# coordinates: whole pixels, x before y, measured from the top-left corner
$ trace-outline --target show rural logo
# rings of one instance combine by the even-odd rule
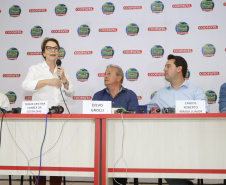
[[[31,34],[32,38],[41,38],[43,33],[43,30],[41,26],[34,26],[31,30]]]
[[[152,14],[153,13],[162,13],[164,9],[164,4],[160,1],[154,1],[151,5]]]
[[[139,76],[139,72],[134,68],[130,68],[126,71],[126,75],[127,81],[137,81]]]
[[[89,36],[90,32],[90,29],[88,25],[84,24],[82,24],[82,25],[78,27],[77,32],[80,38],[81,37],[85,37]]]
[[[134,36],[138,35],[139,30],[139,26],[138,28],[137,24],[133,23],[130,23],[126,28],[126,32],[128,36]]]
[[[77,81],[83,82],[88,81],[89,75],[89,73],[87,69],[82,69],[84,68],[80,69],[81,70],[77,71],[76,75],[77,79]]]
[[[108,59],[113,58],[114,53],[114,49],[110,46],[105,46],[101,51],[102,58]]]
[[[162,46],[158,45],[154,45],[156,46],[153,46],[151,50],[151,54],[153,58],[162,58],[164,54],[164,50]]]
[[[58,58],[60,59],[64,59],[64,58],[66,54],[66,52],[64,48],[62,47],[60,47],[59,52]]]
[[[56,17],[57,16],[65,16],[67,12],[67,7],[63,4],[58,4],[55,8]]]
[[[208,104],[215,104],[217,99],[217,96],[215,92],[211,90],[209,90],[205,92],[205,94],[208,100]]]
[[[17,98],[16,94],[12,91],[8,91],[5,95],[8,97],[10,104],[15,104]]]
[[[202,53],[204,57],[211,57],[215,55],[216,50],[214,45],[210,44],[205,44],[202,48]]]
[[[211,0],[204,0],[202,1],[200,6],[201,6],[202,11],[209,12],[209,11],[213,11],[214,6],[214,2]]]
[[[7,52],[7,56],[8,60],[16,60],[18,58],[19,54],[19,52],[17,48],[11,47],[13,48],[8,49]]]
[[[21,13],[21,8],[17,5],[12,5],[14,6],[10,7],[9,12],[10,17],[19,17]]]
[[[102,10],[103,14],[108,15],[110,15],[114,13],[115,8],[114,4],[110,2],[106,2],[102,7]]]
[[[188,24],[185,22],[179,22],[176,26],[176,30],[177,34],[182,35],[188,34],[189,28]]]

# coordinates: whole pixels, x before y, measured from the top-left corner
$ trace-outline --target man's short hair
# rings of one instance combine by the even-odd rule
[[[122,68],[117,65],[110,64],[105,68],[109,68],[112,67],[117,68],[116,75],[118,76],[122,76],[121,83],[122,85],[124,78],[124,73],[122,69]]]
[[[171,54],[169,54],[167,59],[170,60],[171,59],[175,59],[174,63],[176,66],[177,67],[182,66],[182,72],[184,79],[186,76],[188,66],[186,61],[183,57],[179,56],[175,56]]]

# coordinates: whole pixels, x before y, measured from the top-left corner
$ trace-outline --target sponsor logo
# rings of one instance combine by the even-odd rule
[[[214,45],[210,44],[205,44],[202,48],[202,53],[204,57],[213,57],[215,54],[216,50]]]
[[[14,6],[10,7],[9,12],[10,17],[19,17],[21,13],[21,8],[17,5],[12,5]]]
[[[82,24],[84,25],[79,26],[77,30],[78,35],[80,36],[78,37],[85,37],[89,36],[90,32],[90,29],[88,25]]]
[[[5,31],[5,34],[23,34],[23,31],[21,30],[12,30],[8,31]]]
[[[174,48],[173,53],[192,53],[194,51],[191,49],[175,49]]]
[[[198,29],[201,30],[215,29],[218,29],[218,25],[211,25],[209,26],[198,26]]]
[[[174,4],[173,3],[172,8],[191,8],[192,6],[192,4]]]
[[[76,51],[75,50],[74,55],[89,55],[93,54],[93,51]]]
[[[156,46],[152,47],[151,52],[152,57],[155,58],[162,58],[164,54],[164,50],[162,46],[158,45],[154,45]]]
[[[134,68],[130,68],[126,71],[126,75],[127,81],[137,81],[139,76],[139,72]]]
[[[3,74],[3,78],[18,78],[22,75],[19,74]]]
[[[187,68],[187,71],[185,77],[186,80],[189,80],[190,76],[190,72]]]
[[[214,6],[214,2],[211,0],[202,0],[201,4],[200,4],[202,11],[209,12],[209,11],[213,11]]]
[[[188,34],[189,28],[188,24],[185,22],[180,22],[176,25],[176,29],[175,27],[177,34],[183,35]]]
[[[167,29],[167,27],[150,27],[149,26],[148,31],[166,31]]]
[[[67,29],[64,29],[60,30],[51,30],[51,33],[69,33],[69,30]]]
[[[125,10],[129,10],[142,9],[142,6],[124,6],[123,9]]]
[[[155,95],[156,95],[157,91],[155,91],[151,94],[151,98],[152,100]]]
[[[91,100],[93,98],[90,96],[73,96],[73,100]]]
[[[74,10],[77,11],[93,11],[95,9],[92,7],[78,7]]]
[[[60,47],[59,52],[58,59],[64,59],[64,58],[66,54],[66,52],[64,48],[62,47]]]
[[[16,94],[12,91],[10,91],[5,94],[8,98],[10,103],[11,104],[15,104],[17,98]]]
[[[142,50],[123,50],[123,54],[142,54]]]
[[[220,73],[216,71],[212,71],[214,72],[199,72],[199,75],[202,76],[218,76]]]
[[[25,98],[23,99],[28,100],[32,100],[32,96],[25,96]]]
[[[105,77],[105,73],[98,73],[98,77]]]
[[[157,73],[148,73],[148,76],[151,77],[165,76],[165,73],[161,72]]]
[[[108,15],[110,15],[114,13],[115,8],[114,4],[110,2],[106,2],[102,7],[102,10],[103,14]]]
[[[77,81],[83,82],[88,81],[89,76],[89,72],[85,69],[79,69],[81,70],[77,71],[76,75],[77,79]]]
[[[47,9],[29,9],[29,12],[32,13],[46,12],[47,12]]]
[[[101,51],[102,58],[108,59],[113,58],[114,53],[114,49],[110,46],[105,46]]]
[[[142,100],[142,96],[137,96],[138,101],[139,100]]]
[[[43,33],[43,30],[41,26],[34,26],[31,30],[31,34],[32,38],[41,38]]]
[[[27,52],[27,55],[42,55],[42,52]]]
[[[133,23],[130,23],[126,28],[126,32],[128,36],[137,36],[139,31],[139,26],[138,28],[137,24]]]
[[[65,16],[67,12],[67,7],[63,4],[58,4],[55,8],[56,17],[57,16]]]
[[[217,96],[215,92],[211,90],[207,90],[205,93],[206,96],[208,100],[208,104],[215,104],[217,99]]]
[[[117,28],[101,28],[100,27],[99,32],[117,32]]]
[[[19,55],[19,50],[18,52],[17,48],[11,48],[9,49],[8,50],[6,54],[9,61],[10,60],[16,60],[17,59]]]
[[[152,14],[153,13],[162,13],[164,9],[164,4],[160,1],[154,1],[151,5]]]

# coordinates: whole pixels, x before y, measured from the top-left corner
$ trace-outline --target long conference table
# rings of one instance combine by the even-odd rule
[[[37,175],[39,170],[40,162],[40,150],[43,140],[45,131],[46,135],[42,150],[41,165],[41,175],[54,176],[94,177],[94,185],[105,185],[112,184],[112,178],[116,177],[139,178],[178,178],[201,179],[226,179],[226,113],[209,113],[207,114],[103,114],[98,115],[78,114],[53,114],[48,116],[46,130],[46,115],[38,114],[6,114],[2,126],[0,152],[0,175]]]

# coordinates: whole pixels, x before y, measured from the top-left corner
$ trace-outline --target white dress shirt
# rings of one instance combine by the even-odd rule
[[[7,111],[11,111],[10,103],[8,98],[5,94],[1,93],[0,94],[0,108],[6,110]]]
[[[62,96],[60,90],[60,89],[55,86],[51,86],[47,85],[39,89],[35,90],[35,89],[37,85],[38,81],[47,79],[58,78],[57,75],[57,67],[55,67],[53,75],[49,70],[49,67],[45,61],[36,65],[31,66],[29,69],[26,77],[22,84],[22,88],[26,91],[29,92],[33,92],[32,99],[34,101],[48,101],[48,105],[50,109],[51,106],[56,106],[60,105],[63,106],[65,111],[66,111]],[[64,71],[65,75],[69,83],[69,90],[65,89],[63,83],[61,89],[62,89],[62,93],[64,96],[64,98],[66,94],[69,97],[73,97],[74,93],[74,89],[69,75],[65,69]]]

